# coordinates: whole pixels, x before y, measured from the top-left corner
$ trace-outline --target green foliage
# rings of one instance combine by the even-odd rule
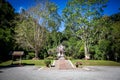
[[[60,17],[57,13],[57,6],[54,4],[50,2],[45,2],[45,5],[41,4],[43,3],[36,4],[38,5],[34,6],[28,10],[22,12],[20,16],[19,17],[19,21],[16,21],[17,25],[15,31],[16,33],[15,38],[16,42],[19,46],[28,50],[32,50],[35,51],[35,57],[38,58],[38,56],[44,58],[44,54],[43,53],[45,53],[41,50],[48,48],[48,47],[45,46],[50,46],[50,48],[52,44],[53,46],[53,44],[49,43],[50,42],[52,42],[47,38],[52,38],[52,39],[54,42],[54,46],[58,44],[58,40],[59,38],[56,40],[55,36],[57,35],[59,37],[57,33],[58,28],[60,24]],[[51,31],[52,31],[51,35],[49,35]],[[39,55],[40,52],[42,52],[42,54]],[[48,41],[48,43],[46,42]],[[43,8],[44,7],[46,8]]]
[[[14,31],[13,32],[14,29],[14,25],[16,25],[12,23],[14,22],[12,22],[16,14],[15,15],[14,10],[10,3],[9,3],[5,0],[0,0],[0,62],[1,60],[5,60],[9,59],[8,53],[14,48],[14,41],[13,37]]]
[[[94,54],[94,58],[99,60],[103,60],[107,58],[106,56],[108,53],[108,51],[110,47],[110,41],[102,39],[103,40],[99,40],[98,45],[95,46],[95,53],[97,54]]]
[[[45,59],[50,60],[54,60],[56,58],[53,56],[49,56]]]
[[[105,7],[102,7],[106,4],[107,0],[102,1],[98,0],[92,0],[94,1],[88,0],[72,0],[68,1],[67,5],[63,11],[63,16],[66,28],[67,29],[72,31],[70,32],[74,32],[70,34],[72,34],[79,38],[81,40],[82,40],[84,47],[85,57],[90,57],[88,56],[89,54],[89,48],[91,44],[92,40],[93,39],[94,41],[94,38],[92,38],[94,36],[95,32],[91,30],[93,30],[98,24],[96,24],[96,20],[99,19],[102,14],[101,13],[103,12],[103,8]]]
[[[105,56],[105,53],[103,53],[100,51],[98,46],[96,46],[95,50],[96,54],[94,56],[95,59],[99,60],[103,60]]]
[[[56,48],[51,48],[53,49],[49,49],[48,52],[49,55],[56,54]]]
[[[84,51],[82,51],[78,53],[75,53],[71,56],[75,59],[80,59],[84,58]]]
[[[51,65],[51,60],[44,60],[44,62],[46,66],[46,67],[50,67]]]
[[[20,22],[21,21],[17,22],[17,25],[15,31],[16,32],[15,37],[16,43],[21,47],[28,50],[34,50],[36,55],[34,56],[37,57],[38,57],[38,53],[44,45],[45,44],[46,36],[45,37],[46,32],[45,28],[37,23],[31,18],[30,18],[23,20]]]
[[[112,18],[114,18],[113,21],[115,23],[111,26],[112,27],[112,31],[111,31],[112,34],[111,35],[112,36],[111,43],[112,43],[112,48],[111,49],[112,49],[113,55],[112,56],[114,56],[114,60],[119,61],[120,60],[120,47],[119,46],[120,46],[120,13],[113,15]],[[116,17],[116,15],[118,16]],[[113,17],[114,16],[114,17]],[[117,18],[117,19],[116,18]],[[116,19],[116,20],[115,19]]]
[[[53,59],[51,60],[56,59],[57,52],[56,51],[57,48],[53,48],[48,50],[48,55],[47,59],[50,58],[50,60]]]
[[[25,65],[30,65],[41,66],[45,66],[44,60],[22,60],[22,64]],[[11,65],[12,61],[10,60],[8,61],[7,61],[0,63],[0,66],[5,67],[7,67]],[[13,64],[18,64],[20,62],[18,61],[14,61]]]
[[[26,54],[26,59],[30,59],[34,58],[35,54],[34,52],[29,52],[27,56]]]
[[[0,33],[0,51],[1,49],[0,58],[1,63],[3,61],[2,60],[7,58],[9,52],[13,50],[23,50],[23,47],[25,51],[31,50],[35,52],[35,56],[40,58],[41,59],[47,59],[51,60],[56,58],[56,47],[60,44],[62,43],[65,47],[65,54],[67,59],[81,59],[85,57],[88,53],[91,57],[91,59],[102,60],[109,60],[120,61],[120,13],[114,14],[110,16],[103,16],[101,15],[105,6],[107,0],[69,0],[64,10],[63,11],[62,19],[61,18],[57,11],[58,9],[57,5],[48,1],[43,6],[42,1],[39,5],[39,0],[36,6],[34,6],[28,10],[23,10],[21,14],[16,14],[15,15],[14,10],[10,4],[4,0],[1,0],[0,3]],[[58,31],[60,27],[61,23],[62,20],[64,21],[65,25],[65,29],[62,33]],[[33,53],[28,53],[28,55],[26,55],[26,59],[32,59],[34,55]],[[38,21],[41,19],[41,22]],[[15,30],[14,32],[14,28],[15,26]],[[18,44],[20,48],[18,48]],[[16,42],[17,44],[13,43]]]
[[[111,16],[102,16],[101,14],[105,4],[106,4],[106,0],[104,1],[96,0],[90,1],[92,0],[70,0],[67,5],[65,9],[63,11],[63,19],[65,23],[65,31],[63,32],[58,32],[58,29],[60,25],[60,16],[57,14],[56,9],[57,11],[57,6],[53,4],[46,5],[50,7],[48,8],[49,12],[50,13],[44,14],[45,21],[49,23],[44,24],[47,26],[46,30],[48,33],[46,37],[47,40],[46,45],[43,46],[44,49],[42,49],[39,55],[40,56],[46,58],[48,58],[47,57],[51,59],[55,57],[56,55],[56,49],[55,49],[61,42],[65,47],[65,53],[66,57],[71,57],[75,59],[80,59],[84,58],[85,54],[86,51],[84,50],[86,46],[87,53],[90,54],[91,58],[91,59],[104,60],[114,60],[119,61],[120,59],[120,47],[119,49],[120,43],[120,38],[119,34],[120,30],[119,25],[120,27],[119,13]],[[45,19],[45,15],[47,16]],[[44,13],[44,12],[45,11],[41,12]],[[49,53],[51,54],[46,54]],[[84,15],[83,13],[84,11]],[[48,16],[49,14],[49,18]],[[57,16],[57,20],[56,18]]]
[[[63,43],[62,43],[65,47],[65,55],[76,59],[80,59],[84,57],[84,49],[81,41],[79,41],[79,39],[75,37],[70,37],[70,39],[69,37],[67,41],[63,41]]]
[[[71,60],[74,65],[77,63],[75,62],[81,62],[83,66],[120,66],[120,63],[112,61],[100,60],[79,60],[81,59],[76,60],[78,59],[74,60],[73,59]]]
[[[109,48],[110,44],[110,41],[106,40],[99,40],[98,44],[99,42],[98,46],[99,44],[99,48],[102,52],[106,52]]]

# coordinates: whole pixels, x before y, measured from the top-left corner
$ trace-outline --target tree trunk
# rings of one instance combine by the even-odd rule
[[[35,58],[34,56],[33,60],[39,60],[38,53],[37,49],[36,51],[35,49]]]
[[[85,59],[87,60],[90,59],[88,48],[86,41],[84,43],[84,49],[85,53],[84,51],[85,55]]]

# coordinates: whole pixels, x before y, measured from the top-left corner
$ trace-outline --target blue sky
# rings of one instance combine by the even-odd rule
[[[32,6],[34,5],[34,0],[6,0],[14,7],[15,11],[15,12],[19,12],[21,8],[27,9]],[[57,4],[57,5],[59,9],[59,11],[57,12],[61,13],[66,4],[68,0],[49,0],[51,1]]]
[[[32,6],[35,5],[34,0],[6,0],[14,7],[15,11],[15,12],[19,12],[21,8],[27,9]],[[117,9],[120,8],[120,0],[109,0],[109,2],[107,4],[107,8],[104,9],[104,15],[110,15],[120,12],[120,10]],[[61,16],[62,11],[64,8],[68,0],[49,0],[57,4],[58,6],[58,12]],[[60,26],[60,31],[63,31],[64,30],[63,23],[61,27]]]
[[[117,9],[120,8],[120,0],[109,0],[109,3],[108,1],[107,6],[104,11],[104,14],[109,15],[110,15],[120,12],[120,10]]]
[[[14,7],[16,12],[19,12],[20,8],[24,8],[27,9],[31,6],[34,5],[34,0],[6,0],[11,3],[10,4]],[[110,15],[115,13],[120,12],[118,9],[119,7],[120,9],[120,0],[109,0],[108,4],[107,2],[107,7],[104,11],[105,16],[106,15]],[[51,1],[56,3],[58,5],[59,9],[59,11],[57,12],[61,13],[63,8],[64,8],[68,0],[51,0]]]

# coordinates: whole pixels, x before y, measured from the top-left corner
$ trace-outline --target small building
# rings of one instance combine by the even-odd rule
[[[19,64],[20,66],[22,62],[21,62],[23,54],[24,56],[24,51],[13,51],[11,55],[12,55],[12,65],[14,60],[14,59],[19,58]]]

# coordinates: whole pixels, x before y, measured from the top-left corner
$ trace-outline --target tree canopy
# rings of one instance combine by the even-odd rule
[[[15,39],[18,44],[23,48],[32,49],[34,52],[35,50],[35,59],[38,59],[38,53],[40,53],[40,52],[44,46],[47,40],[48,34],[52,30],[56,30],[54,31],[58,30],[59,24],[60,26],[59,15],[57,13],[57,6],[55,4],[48,2],[43,3],[45,4],[41,3],[40,3],[35,6],[31,8],[27,11],[25,11],[20,15],[20,19],[19,23],[17,20],[17,25],[15,31],[16,32]]]
[[[69,0],[69,1],[66,7],[63,11],[63,16],[65,20],[64,19],[66,26],[67,27],[71,28],[69,29],[72,30],[73,34],[81,39],[84,45],[85,56],[86,60],[88,58],[90,58],[89,51],[89,49],[91,41],[91,37],[92,37],[94,33],[92,33],[92,28],[93,30],[94,26],[99,25],[95,23],[96,19],[101,18],[99,17],[103,14],[101,14],[103,11],[104,6],[105,8],[106,0],[102,1],[104,0]]]
[[[45,58],[49,56],[56,56],[56,49],[59,44],[61,44],[65,46],[65,55],[72,58],[77,59],[86,59],[105,60],[109,60],[120,61],[120,13],[118,13],[108,16],[103,14],[104,9],[106,5],[107,0],[68,0],[68,2],[66,6],[63,10],[62,15],[58,15],[58,6],[54,3],[53,3],[48,0],[36,0],[36,5],[33,6],[26,10],[22,9],[21,13],[16,13],[14,12],[14,8],[5,0],[0,0],[0,61],[9,59],[8,56],[10,51],[17,50],[24,50],[25,54],[24,59],[32,59],[34,54],[34,59]],[[61,25],[61,21],[64,21],[65,26],[64,24],[65,29],[63,32],[59,32],[59,29]],[[51,54],[48,53],[53,53]]]
[[[14,33],[14,24],[12,22],[16,14],[14,13],[14,9],[11,5],[10,3],[9,3],[5,0],[0,0],[0,60],[2,60],[6,59],[4,60],[8,59],[8,55],[9,51],[13,49],[15,47],[11,46],[14,45],[13,35]]]

